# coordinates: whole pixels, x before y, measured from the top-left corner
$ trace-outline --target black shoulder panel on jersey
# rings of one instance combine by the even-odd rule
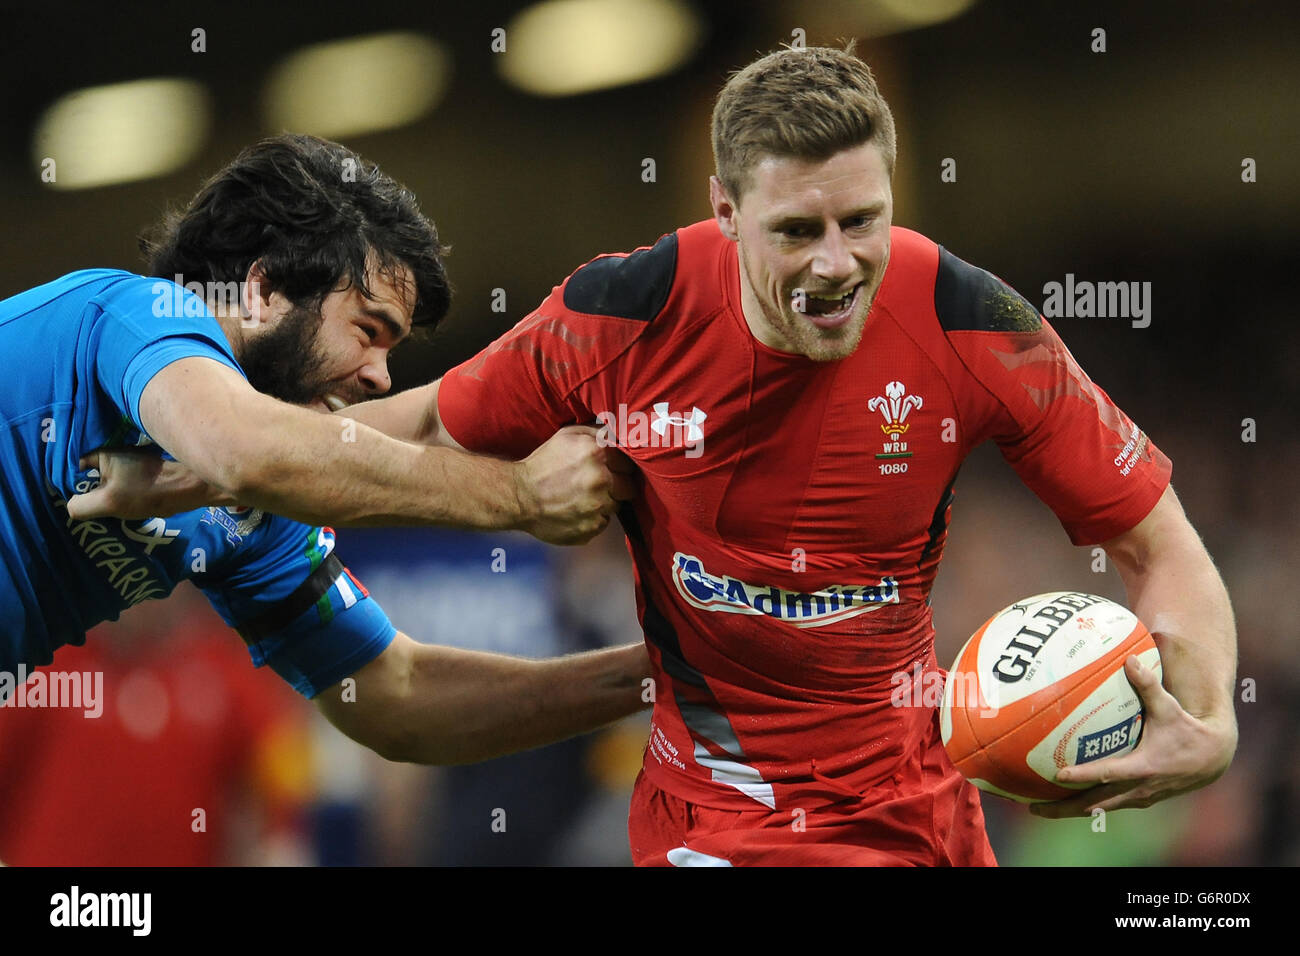
[[[1042,326],[1038,310],[1021,295],[988,272],[964,261],[939,247],[939,265],[934,294],[935,309],[942,327],[947,331],[969,330],[1015,332],[1035,332]]]
[[[652,248],[637,251],[625,256],[608,256],[597,259],[581,267],[570,277],[564,290],[563,299],[565,307],[573,311],[649,322],[661,311],[667,301],[674,282],[678,247],[677,234],[671,232],[660,239]]]

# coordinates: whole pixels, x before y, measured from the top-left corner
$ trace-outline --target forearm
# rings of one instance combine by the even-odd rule
[[[390,717],[403,731],[391,755],[393,759],[437,765],[471,763],[549,744],[594,730],[646,707],[643,682],[650,672],[645,645],[633,645],[548,660],[532,660],[420,644],[412,650],[409,689]]]
[[[1229,598],[1222,580],[1198,540],[1196,549],[1187,548],[1131,567],[1120,566],[1128,595],[1129,607],[1150,629],[1160,650],[1165,687],[1192,716],[1235,729],[1236,630]]]
[[[518,465],[443,448],[432,448],[396,441],[354,419],[323,414],[280,402],[254,391],[236,371],[204,358],[186,358],[166,366],[151,379],[140,398],[140,420],[154,439],[221,497],[314,524],[433,524],[463,528],[500,529],[526,526],[534,501],[521,493]]]
[[[130,479],[140,464],[104,450],[95,453],[103,475],[99,486],[69,500],[69,513],[81,516],[147,517],[229,500],[313,524],[354,525],[425,524],[480,530],[520,529],[552,544],[580,544],[602,531],[619,502],[636,495],[629,464],[599,443],[594,427],[563,428],[519,463],[471,455],[458,448],[411,444],[389,438],[355,418],[311,412],[259,394],[234,370],[210,359],[191,357],[174,362],[156,373],[142,392],[138,414],[147,433],[208,488],[183,486],[178,494],[161,494],[155,486]],[[413,398],[408,408],[422,404],[435,421],[437,383]],[[428,435],[429,424],[416,432]]]
[[[231,487],[222,489],[243,503],[312,524],[358,525],[423,524],[486,530],[522,527],[526,517],[517,480],[515,464],[439,447],[422,447],[391,439],[355,420],[288,409],[293,415],[294,438],[285,442],[274,437],[286,433],[276,428],[257,429]]]
[[[351,406],[335,414],[341,417],[349,417],[391,437],[418,445],[440,444],[454,446],[442,433],[437,413],[437,381],[424,386],[413,388],[389,397],[367,401]]]

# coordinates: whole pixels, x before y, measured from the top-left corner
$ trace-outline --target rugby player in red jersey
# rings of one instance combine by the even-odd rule
[[[750,64],[727,82],[713,112],[712,219],[677,230],[633,254],[602,256],[578,269],[512,331],[432,385],[350,409],[348,415],[399,438],[521,458],[566,424],[600,422],[640,469],[640,494],[619,511],[635,564],[638,606],[657,681],[654,717],[628,825],[637,864],[993,864],[976,790],[955,771],[942,748],[935,708],[892,706],[893,675],[937,668],[928,598],[943,548],[955,475],[972,448],[990,438],[1078,545],[1102,545],[1120,570],[1132,609],[1151,627],[1162,652],[1165,684],[1131,658],[1127,674],[1145,701],[1149,722],[1136,752],[1060,772],[1060,780],[1104,785],[1038,810],[1049,817],[1145,805],[1209,783],[1225,771],[1235,750],[1235,631],[1226,589],[1169,486],[1171,463],[1083,372],[1036,308],[999,280],[916,233],[892,225],[893,120],[868,68],[848,51],[782,50]]]

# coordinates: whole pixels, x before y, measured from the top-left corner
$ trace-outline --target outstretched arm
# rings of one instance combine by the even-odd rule
[[[313,698],[319,709],[341,732],[390,760],[440,765],[476,762],[552,743],[595,729],[646,707],[642,682],[649,674],[649,659],[644,645],[631,645],[546,660],[532,660],[417,643],[401,632],[381,655],[354,674],[355,688],[338,684]]]
[[[1062,770],[1057,779],[1072,783],[1099,782],[1100,786],[1069,799],[1034,806],[1034,812],[1047,817],[1089,815],[1094,807],[1106,810],[1145,806],[1210,784],[1225,772],[1235,754],[1237,735],[1234,700],[1236,665],[1235,625],[1226,587],[1170,486],[1149,515],[1133,529],[1103,545],[1124,580],[1130,609],[1148,626],[1160,651],[1164,682],[1131,657],[1126,665],[1127,676],[1143,698],[1147,719],[1139,745],[1132,753]]]
[[[238,502],[309,523],[339,525],[428,524],[485,530],[519,528],[555,544],[584,542],[604,528],[618,502],[633,494],[613,451],[597,446],[594,429],[565,429],[522,462],[515,463],[391,439],[350,416],[320,414],[278,401],[255,391],[239,373],[210,359],[186,358],[168,365],[154,376],[141,395],[140,417],[147,433],[189,470],[187,475],[139,453],[108,452],[98,456],[104,479],[100,488],[69,501],[69,513],[77,518],[108,514],[130,518],[175,513],[205,504]]]
[[[438,394],[441,383],[440,379],[426,385],[410,389],[388,397],[363,402],[346,408],[346,414],[388,436],[419,445],[433,445],[461,449],[460,445],[442,428],[438,410]]]

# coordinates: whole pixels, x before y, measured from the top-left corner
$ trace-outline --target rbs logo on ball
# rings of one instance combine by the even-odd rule
[[[1079,738],[1075,764],[1080,764],[1100,759],[1126,748],[1131,740],[1135,741],[1140,732],[1141,713],[1136,715],[1120,723]]]

